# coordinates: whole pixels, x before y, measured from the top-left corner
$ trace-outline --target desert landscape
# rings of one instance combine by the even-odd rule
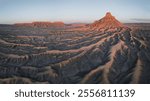
[[[105,16],[96,21],[92,23],[86,24],[66,24],[62,22],[40,22],[22,23],[18,23],[10,25],[6,25],[2,24],[0,26],[0,83],[13,84],[18,84],[22,83],[29,84],[41,83],[56,84],[141,84],[150,83],[150,23],[122,23],[115,18],[110,12],[107,12]]]

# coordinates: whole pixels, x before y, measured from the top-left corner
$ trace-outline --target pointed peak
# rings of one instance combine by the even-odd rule
[[[112,16],[111,12],[107,12],[106,15],[107,16]]]
[[[110,12],[107,12],[105,16],[101,19],[97,21],[92,24],[91,23],[91,28],[98,30],[97,29],[99,30],[100,29],[116,28],[123,27],[123,24],[121,23],[113,16],[112,15]]]
[[[115,17],[110,13],[112,12],[107,12],[104,18],[110,18],[115,19]]]

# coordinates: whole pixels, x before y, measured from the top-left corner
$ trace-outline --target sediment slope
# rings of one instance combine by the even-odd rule
[[[43,29],[43,28],[34,29],[26,27],[20,28],[14,26],[8,28],[0,28],[0,83],[63,83],[102,83],[106,84],[109,83],[113,84],[126,83],[150,83],[150,46],[150,30],[137,29],[126,27],[122,27],[121,23],[117,21],[117,27],[115,23],[114,27],[109,27],[103,31],[103,27],[98,27],[102,24],[98,24],[97,29],[91,29],[82,31],[68,30],[52,30],[47,28]],[[110,14],[105,15],[110,17]],[[105,29],[107,26],[105,24]]]

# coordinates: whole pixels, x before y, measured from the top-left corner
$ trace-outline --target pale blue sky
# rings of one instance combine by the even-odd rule
[[[0,0],[0,23],[11,24],[11,23],[22,22],[42,21],[62,21],[66,23],[81,22],[92,22],[99,19],[104,16],[106,12],[110,11],[116,18],[122,22],[150,22],[150,0]]]

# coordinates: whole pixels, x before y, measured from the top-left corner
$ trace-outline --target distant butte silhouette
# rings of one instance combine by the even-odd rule
[[[64,23],[62,22],[34,22],[30,23],[17,23],[13,25],[20,26],[25,26],[38,27],[63,27],[64,25]]]
[[[105,16],[101,19],[97,21],[96,21],[92,24],[89,26],[93,29],[100,30],[100,29],[104,29],[117,28],[123,27],[123,24],[120,22],[113,16],[112,15],[110,12],[107,12]]]
[[[107,12],[105,16],[101,19],[97,21],[96,21],[88,26],[88,29],[90,26],[90,29],[95,30],[101,30],[101,29],[103,30],[108,29],[112,29],[119,28],[123,27],[123,24],[120,22],[113,16],[112,15],[110,12]],[[34,22],[30,23],[17,23],[13,25],[19,26],[23,26],[38,27],[63,27],[65,26],[64,22]],[[80,28],[80,29],[84,30],[81,28]],[[87,29],[87,26],[86,27]]]

